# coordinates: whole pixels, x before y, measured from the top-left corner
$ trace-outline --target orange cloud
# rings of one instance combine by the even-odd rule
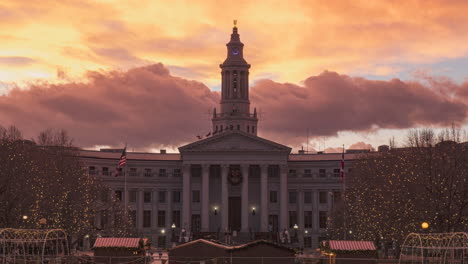
[[[241,38],[246,45],[245,53],[247,61],[253,65],[251,75],[253,79],[266,74],[277,77],[276,81],[298,83],[311,74],[317,74],[326,69],[352,75],[392,75],[401,69],[390,64],[429,63],[445,59],[468,56],[468,18],[465,13],[468,8],[468,2],[464,1],[424,0],[397,3],[393,1],[331,1],[327,0],[307,1],[219,1],[209,0],[190,3],[183,1],[149,1],[136,5],[134,1],[77,1],[37,0],[27,1],[5,0],[0,5],[0,36],[9,35],[9,41],[0,43],[0,56],[6,57],[19,56],[31,58],[38,62],[19,69],[0,66],[0,80],[5,81],[18,81],[39,76],[54,79],[57,66],[67,67],[70,76],[80,76],[88,70],[98,70],[127,69],[161,61],[168,65],[187,68],[207,68],[207,74],[200,81],[210,86],[219,84],[219,70],[217,66],[225,57],[225,44],[228,40],[232,19],[238,19]]]

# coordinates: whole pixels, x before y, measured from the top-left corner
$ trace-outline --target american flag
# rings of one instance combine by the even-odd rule
[[[115,176],[116,177],[120,176],[119,175],[119,173],[123,167],[126,163],[127,162],[126,151],[126,147],[124,148],[119,160],[118,166],[116,167]]]
[[[340,176],[343,181],[344,177],[344,145],[343,148],[342,157],[340,171]]]

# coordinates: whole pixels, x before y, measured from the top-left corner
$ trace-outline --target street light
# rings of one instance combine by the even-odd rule
[[[256,207],[252,207],[252,215],[255,215],[256,213]]]
[[[161,232],[161,234],[165,234],[165,229],[162,229]]]
[[[217,215],[218,213],[218,207],[216,206],[214,206],[214,215]]]
[[[23,220],[27,220],[28,218],[28,216],[27,215],[23,215],[22,218]]]
[[[424,230],[428,229],[429,225],[427,222],[423,222],[421,225],[422,229]]]
[[[171,226],[172,229],[175,229],[176,227],[175,223],[174,222]]]

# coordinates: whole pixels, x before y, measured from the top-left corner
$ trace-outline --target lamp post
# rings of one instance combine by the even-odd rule
[[[293,229],[294,227],[295,235],[294,233],[295,241],[299,242],[298,241],[298,232],[297,232],[299,227],[298,226],[297,224],[294,224]]]
[[[174,222],[171,226],[171,238],[173,245],[174,246],[175,246],[176,240],[175,230],[176,226]]]

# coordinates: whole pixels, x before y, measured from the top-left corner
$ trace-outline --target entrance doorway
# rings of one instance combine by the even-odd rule
[[[241,197],[229,197],[229,201],[228,224],[232,231],[237,230],[235,231],[240,231],[241,225]]]

